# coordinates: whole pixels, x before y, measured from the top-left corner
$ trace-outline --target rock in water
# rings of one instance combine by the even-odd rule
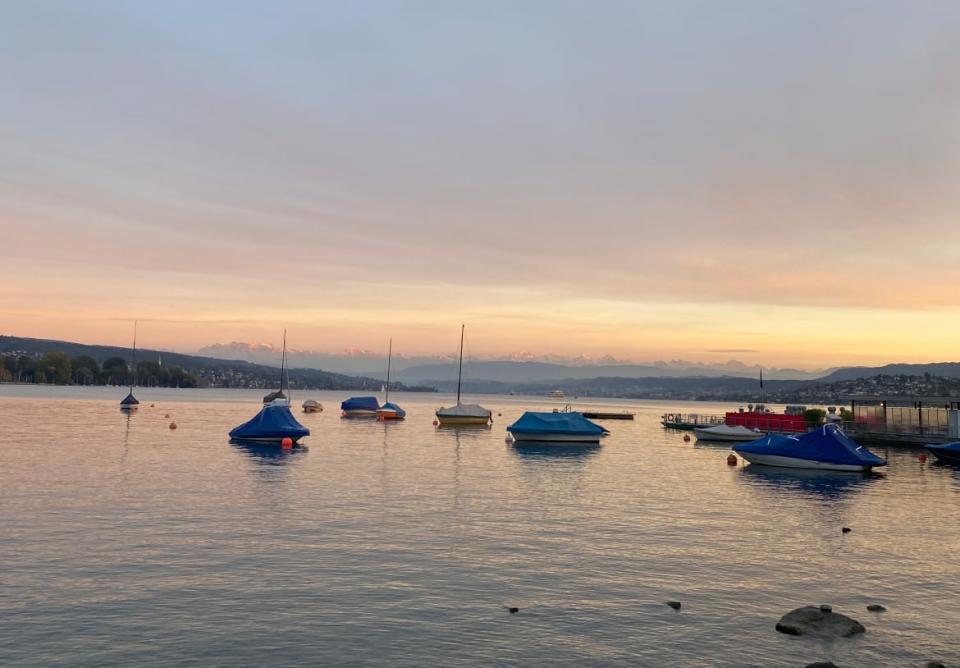
[[[839,668],[834,663],[830,661],[824,662],[817,662],[809,664],[804,668]]]
[[[677,601],[669,601],[665,603],[670,607],[675,610],[679,610],[682,606],[681,607],[681,602]]]
[[[931,661],[926,664],[926,668],[946,668],[945,664],[942,663],[937,661]]]
[[[885,612],[887,609],[883,605],[875,604],[867,605],[866,609],[871,612]]]
[[[864,626],[855,620],[844,615],[830,611],[825,611],[816,606],[807,606],[793,610],[782,617],[776,626],[776,630],[783,633],[793,635],[814,635],[828,637],[848,637],[865,632]]]

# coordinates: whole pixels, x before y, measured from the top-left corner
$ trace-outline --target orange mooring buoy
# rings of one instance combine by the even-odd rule
[[[738,460],[736,455],[731,453],[727,457],[727,464],[731,466],[735,466],[738,464]]]
[[[438,426],[439,424],[438,420],[435,419],[432,424],[434,425],[432,426]]]
[[[171,422],[169,425],[169,429],[172,430],[173,430],[177,429],[177,425],[176,422]]]
[[[920,454],[918,458],[919,462],[921,463],[925,463],[927,460],[927,455],[925,454]]]
[[[683,439],[685,442],[689,442],[691,440],[689,435],[687,434],[685,434],[683,438]]]
[[[293,444],[292,438],[288,437],[284,437],[281,442],[281,447],[285,449],[292,448]]]
[[[166,418],[170,418],[170,414],[168,413],[167,413],[163,416]]]

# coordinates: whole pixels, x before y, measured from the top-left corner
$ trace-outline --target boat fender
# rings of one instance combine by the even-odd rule
[[[437,426],[439,425],[439,421],[435,419],[432,424],[434,425],[432,426]]]
[[[919,462],[921,463],[925,463],[927,460],[927,455],[925,454],[920,454],[918,458]]]
[[[281,442],[281,447],[285,449],[289,449],[293,447],[293,442],[291,438],[289,437],[284,437]]]
[[[688,434],[683,437],[684,442],[688,442],[691,440],[689,435]]]
[[[736,455],[732,453],[730,453],[727,457],[727,464],[731,466],[735,466],[738,464],[738,460]]]
[[[508,445],[509,444],[514,442],[514,437],[513,439],[512,435],[508,434],[505,438],[505,441]]]

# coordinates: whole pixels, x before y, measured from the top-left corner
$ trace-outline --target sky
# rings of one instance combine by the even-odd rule
[[[141,345],[189,352],[211,343],[238,341],[278,343],[285,326],[292,346],[302,350],[384,349],[388,338],[407,356],[455,351],[463,321],[475,355],[499,356],[515,352],[714,362],[734,358],[750,363],[802,367],[956,359],[960,316],[960,3],[883,1],[625,2],[502,1],[366,2],[5,2],[0,30],[0,334],[125,345],[138,318]]]

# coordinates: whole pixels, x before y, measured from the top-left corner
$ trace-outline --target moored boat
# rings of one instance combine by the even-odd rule
[[[386,381],[384,388],[385,396],[385,403],[377,409],[376,414],[379,421],[391,420],[403,420],[406,415],[406,411],[396,404],[389,401],[390,378],[391,372],[392,350],[392,339],[390,339],[388,354],[388,365]]]
[[[129,413],[138,410],[140,401],[136,399],[133,393],[136,377],[136,343],[137,321],[134,321],[134,329],[132,349],[130,376],[130,385],[128,394],[120,403],[120,410]]]
[[[601,438],[608,433],[603,427],[592,422],[578,412],[536,412],[528,411],[506,429],[517,442],[558,443],[562,444],[579,443],[599,444]]]
[[[951,464],[956,464],[960,465],[960,441],[944,444],[929,444],[925,446],[928,452],[934,455],[939,462]]]
[[[547,396],[551,398],[564,398],[565,396],[564,392],[560,389],[556,389],[550,392],[549,392]]]
[[[462,367],[463,363],[463,346],[465,325],[462,325],[458,369],[457,400],[456,405],[451,407],[442,407],[436,411],[435,415],[439,426],[488,426],[492,421],[492,411],[477,404],[461,404]]]
[[[846,436],[840,427],[834,424],[828,424],[799,436],[789,436],[772,434],[752,442],[733,446],[732,450],[752,464],[781,467],[841,471],[867,471],[875,467],[884,466],[887,462]]]
[[[310,434],[310,430],[298,422],[291,412],[289,400],[283,392],[286,378],[285,359],[286,331],[284,331],[283,351],[281,361],[280,389],[267,397],[275,397],[268,403],[264,403],[259,413],[249,420],[231,430],[228,437],[233,441],[282,444],[289,439],[289,443],[295,444],[301,439]]]
[[[700,428],[695,428],[694,433],[698,440],[727,441],[753,441],[763,436],[763,432],[743,426],[731,426],[723,424],[715,426]]]
[[[317,413],[323,411],[323,406],[315,400],[309,399],[302,402],[302,409],[304,413]]]
[[[353,397],[346,400],[341,403],[341,417],[346,418],[375,418],[380,407],[378,399],[372,396],[367,396],[363,397]]]
[[[588,419],[609,420],[634,420],[635,414],[627,411],[618,412],[614,411],[582,411],[582,415]]]
[[[725,424],[723,416],[708,415],[675,413],[666,413],[661,416],[661,423],[665,428],[685,430],[692,430],[698,428],[703,428]]]

